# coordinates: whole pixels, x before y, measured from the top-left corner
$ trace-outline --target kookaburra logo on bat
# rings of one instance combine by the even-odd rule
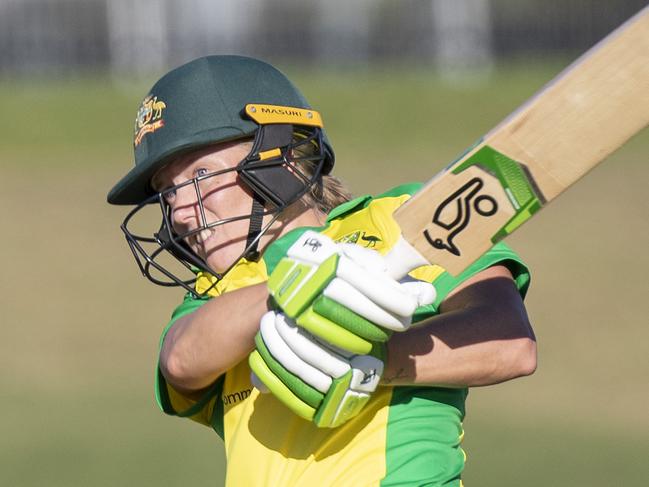
[[[480,193],[484,186],[484,181],[480,178],[474,177],[443,201],[436,209],[432,221],[434,228],[426,229],[423,233],[430,245],[439,250],[445,250],[457,256],[461,256],[461,251],[453,242],[454,238],[458,235],[469,225],[473,211],[482,216],[487,217],[494,215],[498,209],[498,204],[495,198],[489,195]]]

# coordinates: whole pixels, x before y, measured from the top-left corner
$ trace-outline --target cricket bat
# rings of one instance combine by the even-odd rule
[[[392,214],[402,231],[402,237],[386,257],[390,274],[397,279],[413,269],[427,263],[437,264],[456,276],[495,244],[509,235],[649,123],[649,7],[646,7],[580,57],[455,161],[438,174]]]

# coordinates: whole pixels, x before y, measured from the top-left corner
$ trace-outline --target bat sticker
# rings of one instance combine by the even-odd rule
[[[462,254],[452,240],[465,229],[470,223],[472,211],[482,216],[487,217],[494,215],[498,210],[498,203],[493,197],[486,194],[479,194],[484,186],[484,180],[475,176],[447,198],[436,208],[432,221],[433,224],[447,231],[446,237],[432,236],[428,228],[423,232],[426,239],[432,247],[441,250],[445,250],[457,256]]]

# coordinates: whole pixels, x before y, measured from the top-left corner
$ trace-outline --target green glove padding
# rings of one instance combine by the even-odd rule
[[[325,296],[320,296],[314,302],[312,307],[315,312],[360,337],[370,341],[386,342],[392,334],[392,331],[378,326],[363,317]]]
[[[268,283],[269,292],[277,304],[288,317],[295,318],[305,310],[317,296],[321,294],[324,289],[336,275],[336,270],[339,258],[338,254],[332,254],[320,264],[301,264],[290,258],[286,257],[280,261],[269,278]]]
[[[310,306],[304,313],[300,314],[296,321],[297,324],[328,343],[346,351],[357,354],[367,354],[372,348],[372,343],[358,336],[332,321],[325,318],[314,311]]]
[[[313,420],[315,413],[315,409],[309,406],[301,400],[272,372],[259,353],[255,350],[249,355],[249,364],[253,372],[273,394],[277,398],[283,402],[287,406],[297,415],[309,421]]]
[[[296,396],[311,407],[316,408],[323,402],[324,395],[288,371],[278,362],[274,359],[264,343],[260,332],[255,337],[256,350],[262,358],[272,373],[276,375],[286,386]]]

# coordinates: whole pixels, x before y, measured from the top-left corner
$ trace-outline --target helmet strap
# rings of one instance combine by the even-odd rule
[[[246,245],[246,250],[244,256],[248,261],[258,261],[260,254],[258,248],[264,213],[264,199],[257,192],[253,192],[251,215],[249,222],[249,226]]]

